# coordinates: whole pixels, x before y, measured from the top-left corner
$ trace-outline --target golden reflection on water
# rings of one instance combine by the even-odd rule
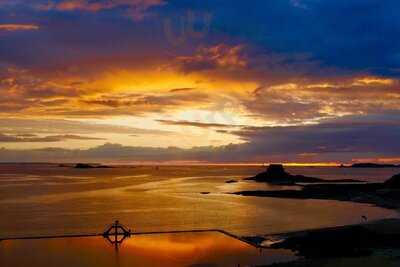
[[[114,266],[118,267],[139,266],[163,267],[192,266],[238,266],[266,264],[294,259],[293,253],[285,250],[265,250],[261,251],[247,244],[217,232],[204,232],[200,233],[161,234],[153,235],[135,235],[127,239],[117,248],[101,237],[85,238],[72,238],[4,241],[0,242],[0,266],[25,267],[50,267],[54,266],[61,267],[97,267]]]
[[[264,167],[235,166],[162,166],[158,168],[151,166],[119,167],[107,169],[78,169],[49,164],[0,164],[0,214],[4,219],[0,221],[0,237],[11,236],[63,235],[67,234],[96,233],[111,221],[118,219],[140,232],[203,229],[223,229],[239,235],[252,235],[278,233],[358,223],[362,221],[362,215],[372,220],[399,216],[396,211],[356,203],[321,200],[309,200],[245,197],[229,194],[236,191],[253,190],[284,190],[289,188],[242,180],[264,170]],[[381,172],[338,168],[288,168],[290,173],[319,177],[364,179],[366,175],[372,177],[390,177],[385,168]],[[225,183],[233,178],[237,183]]]

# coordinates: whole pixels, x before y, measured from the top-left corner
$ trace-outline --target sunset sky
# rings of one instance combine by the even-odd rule
[[[263,0],[255,1],[187,0],[0,0],[0,161],[127,161],[244,162],[355,162],[364,161],[400,163],[400,3],[396,0]]]

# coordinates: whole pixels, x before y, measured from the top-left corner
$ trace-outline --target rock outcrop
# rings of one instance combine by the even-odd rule
[[[400,174],[396,174],[398,175],[395,175],[385,182],[384,185],[387,188],[396,189],[400,189]]]
[[[260,182],[264,182],[274,184],[294,184],[295,182],[292,175],[291,175],[285,171],[282,165],[278,164],[273,164],[269,165],[266,171],[256,175],[250,179],[253,180]]]
[[[111,168],[110,166],[102,165],[95,164],[97,165],[95,165],[83,163],[77,163],[74,167],[74,168],[79,169],[85,169],[102,168]]]
[[[293,175],[285,171],[283,165],[279,164],[272,164],[268,166],[266,171],[256,175],[256,176],[245,179],[248,180],[253,180],[258,182],[262,182],[279,185],[294,185],[298,183],[351,183],[360,182],[360,181],[348,179],[338,180],[326,180],[318,178],[305,176],[301,175]]]

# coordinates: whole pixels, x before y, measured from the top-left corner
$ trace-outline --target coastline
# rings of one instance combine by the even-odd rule
[[[400,209],[399,196],[400,198],[400,190],[391,190],[376,192],[376,184],[354,185],[337,184],[335,185],[332,184],[328,185],[305,185],[302,190],[290,190],[268,191],[264,191],[260,190],[256,191],[240,191],[232,193],[232,194],[244,196],[263,197],[291,199],[305,199],[328,200],[332,200],[367,204],[371,204],[381,208],[394,209]]]
[[[346,267],[355,266],[378,266],[371,263],[385,263],[379,266],[398,266],[400,262],[400,219],[383,219],[380,220],[357,224],[350,225],[283,233],[261,236],[245,237],[250,240],[265,248],[272,249],[288,249],[294,252],[299,259],[291,262],[268,265],[278,267],[291,267],[338,266],[338,265]]]
[[[285,171],[282,165],[276,164],[269,166],[265,172],[260,173],[253,177],[246,178],[245,180],[252,180],[259,183],[263,183],[279,185],[298,186],[302,186],[301,190],[296,190],[290,189],[269,191],[267,190],[243,191],[234,192],[233,194],[245,196],[266,197],[274,198],[297,199],[308,199],[327,200],[346,201],[360,203],[372,204],[376,206],[391,209],[400,209],[400,174],[395,175],[384,182],[380,183],[371,183],[349,179],[342,180],[326,180],[324,179],[299,175],[293,175]]]
[[[333,227],[266,235],[245,237],[250,241],[268,249],[286,249],[292,251],[299,259],[291,262],[268,265],[278,267],[296,267],[341,266],[345,267],[362,266],[400,266],[400,219],[396,218],[370,221],[364,214],[361,218],[364,223]],[[233,192],[233,194],[245,196],[290,199],[301,199],[330,200],[369,204],[379,207],[400,211],[400,175],[398,174],[381,183],[372,183],[351,181],[343,183],[334,183],[317,178],[291,174],[286,172],[282,165],[270,165],[265,172],[260,173],[253,177],[247,178],[247,180],[253,180],[260,183],[293,185],[302,186],[301,190],[288,189],[282,190],[262,190]]]

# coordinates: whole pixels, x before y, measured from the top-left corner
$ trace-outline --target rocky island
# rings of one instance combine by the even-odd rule
[[[356,183],[361,181],[349,179],[337,180],[326,180],[319,178],[311,177],[300,175],[293,175],[285,171],[283,165],[279,164],[270,164],[265,172],[260,173],[253,177],[247,178],[244,180],[253,180],[257,182],[262,182],[279,185],[294,185],[298,183]]]
[[[79,163],[78,163],[73,167],[76,169],[86,169],[103,168],[113,168],[111,167],[106,165],[96,164]]]

